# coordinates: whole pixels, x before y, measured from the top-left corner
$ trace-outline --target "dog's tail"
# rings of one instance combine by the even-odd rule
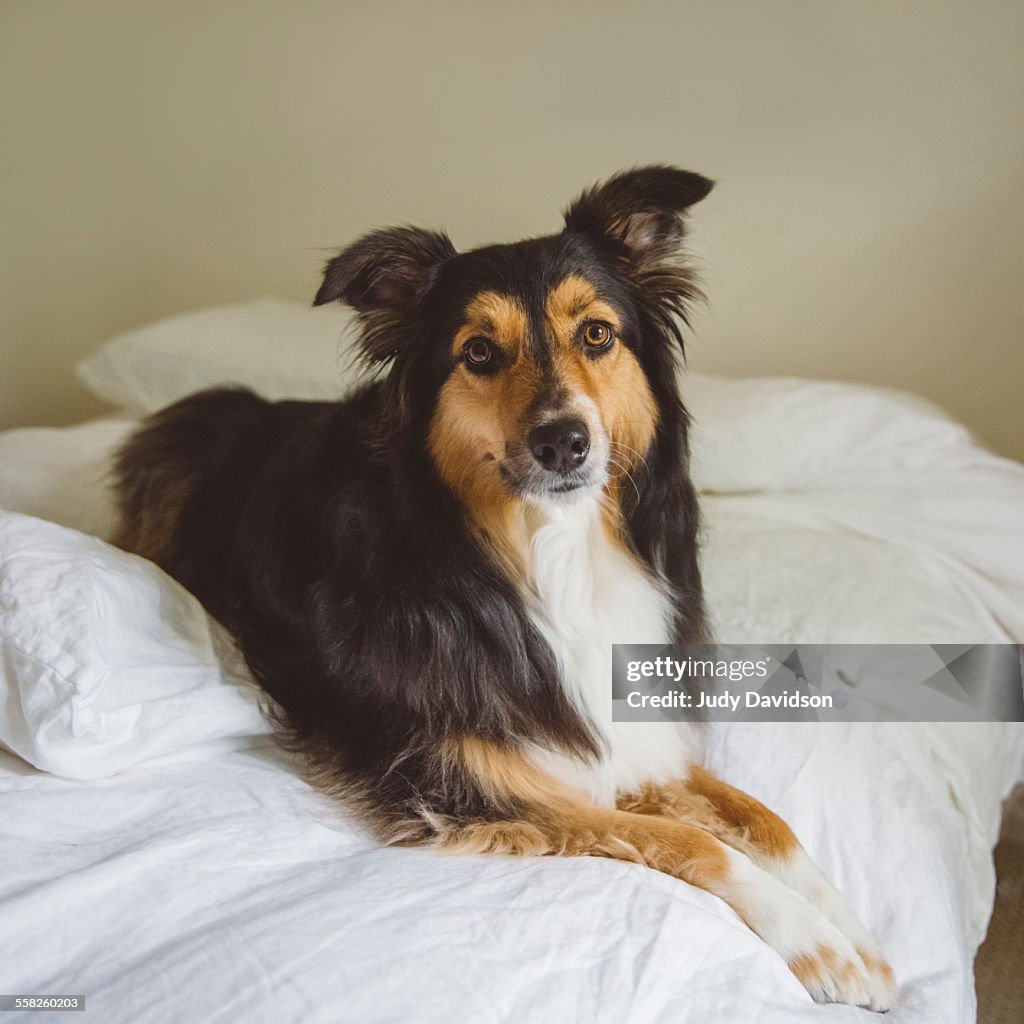
[[[191,395],[148,417],[114,456],[113,481],[119,523],[114,542],[124,549],[150,559],[175,575],[175,551],[183,510],[200,482],[217,473],[225,464],[238,440],[256,426],[270,403],[243,388],[218,388]]]

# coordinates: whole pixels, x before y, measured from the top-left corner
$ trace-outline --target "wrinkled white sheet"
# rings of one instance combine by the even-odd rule
[[[715,897],[643,868],[611,861],[458,858],[374,847],[299,782],[285,755],[269,747],[162,758],[99,781],[62,780],[0,753],[0,992],[84,992],[92,1019],[107,1021],[525,1021],[692,1022],[870,1020],[867,1010],[813,1004],[783,964]],[[735,389],[717,394],[707,385],[695,471],[707,492],[704,565],[711,610],[725,640],[946,642],[1020,639],[1024,634],[1024,470],[977,450],[962,431],[931,412],[862,392],[863,402],[788,382],[762,385],[756,407]],[[1000,797],[1022,771],[1021,729],[1003,725],[727,724],[710,728],[708,761],[713,770],[778,809],[876,933],[903,986],[901,1003],[888,1020],[918,1024],[974,1020],[971,961],[992,907],[991,848],[998,829]],[[0,436],[0,503],[103,532],[100,499],[76,500],[58,467],[75,465],[97,478],[118,425],[96,424],[70,431]],[[795,419],[828,421],[829,429],[780,441],[755,426],[773,398]],[[28,445],[56,471],[13,497],[12,471]]]

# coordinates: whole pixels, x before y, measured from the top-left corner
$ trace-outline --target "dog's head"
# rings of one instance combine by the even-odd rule
[[[658,166],[626,171],[583,193],[566,211],[564,231],[552,236],[458,254],[445,235],[412,228],[385,229],[366,235],[329,262],[315,304],[338,300],[353,306],[361,318],[363,354],[374,363],[391,363],[388,377],[395,424],[418,424],[437,472],[472,513],[516,501],[561,503],[608,487],[644,462],[666,412],[680,413],[674,370],[689,302],[699,293],[681,252],[686,210],[707,195],[713,183],[696,173]]]

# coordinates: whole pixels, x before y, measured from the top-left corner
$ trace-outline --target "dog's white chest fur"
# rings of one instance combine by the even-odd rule
[[[593,499],[544,510],[532,537],[530,585],[524,595],[530,615],[556,655],[565,692],[603,744],[602,758],[594,765],[548,751],[536,750],[534,759],[549,772],[589,793],[596,802],[613,807],[616,793],[632,791],[646,781],[663,781],[684,776],[686,763],[700,759],[699,735],[695,730],[665,722],[612,722],[612,643],[667,644],[671,636],[671,605],[666,593],[635,558],[610,539],[601,522],[600,507]]]

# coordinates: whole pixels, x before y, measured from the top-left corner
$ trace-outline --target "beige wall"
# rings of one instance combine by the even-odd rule
[[[323,252],[371,226],[408,220],[447,227],[458,245],[500,240],[556,228],[558,211],[578,188],[624,165],[665,160],[706,172],[721,183],[695,220],[712,302],[690,351],[695,368],[738,374],[795,374],[877,382],[915,390],[943,404],[1001,451],[1023,458],[1024,3],[881,2],[531,3],[146,2],[142,0],[2,0],[0,9],[0,425],[71,422],[98,409],[70,376],[72,363],[112,333],[176,311],[262,293],[310,298]]]

